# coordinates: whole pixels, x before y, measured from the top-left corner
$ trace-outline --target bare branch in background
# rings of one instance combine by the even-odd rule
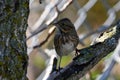
[[[117,3],[111,8],[109,7],[111,6],[106,6],[105,2],[106,3],[107,3],[106,0],[102,0],[103,4],[106,8],[107,10],[108,8],[108,15],[109,15],[107,19],[103,24],[101,27],[96,30],[92,32],[90,32],[86,34],[84,35],[86,36],[81,37],[80,41],[81,40],[82,41],[90,36],[94,34],[99,33],[104,31],[110,27],[110,24],[111,26],[116,17],[115,12],[118,12],[120,9],[119,4],[120,6],[120,1]],[[109,4],[108,3],[108,5],[109,5]]]
[[[41,27],[36,30],[36,31],[32,33],[33,34],[29,36],[26,40],[30,39],[31,38],[44,30],[48,27],[48,26],[44,24],[45,25],[41,25]],[[29,28],[29,27],[28,26],[28,28]],[[31,31],[31,30],[30,29],[30,31]]]
[[[101,0],[101,1],[103,5],[107,11],[112,7],[109,5],[107,0]]]
[[[42,14],[36,23],[33,25],[32,29],[31,27],[29,27],[30,28],[30,31],[33,34],[26,39],[30,39],[30,38],[43,31],[44,29],[47,28],[49,24],[56,18],[58,14],[55,8],[54,8],[58,1],[58,0],[56,0],[55,2],[54,1],[51,1],[51,3],[50,3],[45,8],[44,12]],[[45,24],[46,26],[44,26]],[[51,18],[52,17],[52,18]],[[54,18],[54,19],[53,19]],[[52,20],[51,20],[52,19]]]
[[[39,44],[33,47],[33,48],[37,48],[42,46],[42,44],[43,46],[45,42],[46,43],[51,35],[52,35],[55,30],[55,26],[54,25],[51,29],[50,27],[50,31],[49,29],[48,35],[45,40],[44,40]]]
[[[86,14],[88,10],[90,10],[94,5],[97,2],[97,0],[90,0],[81,9],[80,6],[79,7],[80,9],[78,10],[78,17],[74,24],[77,31],[79,27],[80,28],[80,27],[85,20],[87,16],[87,14]],[[77,1],[75,0],[74,2]],[[76,3],[77,3],[77,2]],[[77,4],[76,4],[77,5]]]
[[[115,20],[116,16],[114,8],[111,8],[107,1],[106,0],[102,0],[103,6],[105,6],[105,7],[107,11],[108,17],[104,23],[103,24],[103,25],[108,26],[110,26],[113,22]]]
[[[66,9],[67,6],[71,4],[70,3],[73,1],[71,0],[61,0],[61,1],[57,6],[57,8],[60,12]]]
[[[47,80],[47,79],[52,71],[53,71],[54,67],[56,68],[57,58],[56,60],[57,56],[57,55],[54,49],[50,50],[46,49],[45,51],[50,58],[49,59],[47,63],[47,67],[46,68],[36,80]],[[51,53],[52,53],[52,54],[51,55]]]
[[[117,13],[120,9],[120,2],[119,0],[116,4],[116,5],[113,6],[113,8]]]

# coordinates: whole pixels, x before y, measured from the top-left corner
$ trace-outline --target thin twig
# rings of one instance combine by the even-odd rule
[[[40,47],[47,42],[50,37],[54,32],[55,31],[55,27],[52,27],[49,31],[49,32],[45,40],[44,40],[39,44],[33,47],[34,49]]]

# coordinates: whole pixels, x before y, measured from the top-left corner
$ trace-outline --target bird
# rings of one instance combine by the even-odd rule
[[[77,48],[76,48],[79,42],[79,38],[75,29],[75,27],[73,23],[67,18],[64,18],[60,20],[55,22],[54,24],[56,27],[56,32],[54,38],[54,42],[55,50],[58,55],[60,58],[58,66],[58,70],[61,69],[60,66],[61,61],[62,57],[62,56],[66,56],[75,50],[76,50],[76,54],[77,52]]]

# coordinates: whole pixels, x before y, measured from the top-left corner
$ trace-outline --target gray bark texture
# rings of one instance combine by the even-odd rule
[[[27,26],[27,20],[29,12],[29,7],[28,2],[30,1],[26,0],[0,0],[0,80],[27,80],[26,74],[27,68],[27,59],[28,61],[27,53],[27,49],[26,45],[25,34]]]

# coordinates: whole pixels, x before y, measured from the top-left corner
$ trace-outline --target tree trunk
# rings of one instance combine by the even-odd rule
[[[4,79],[7,80],[27,80],[26,74],[27,68],[27,60],[28,60],[27,56],[26,52],[27,53],[26,41],[25,34],[27,26],[27,20],[29,9],[28,0],[0,0],[0,80]]]

